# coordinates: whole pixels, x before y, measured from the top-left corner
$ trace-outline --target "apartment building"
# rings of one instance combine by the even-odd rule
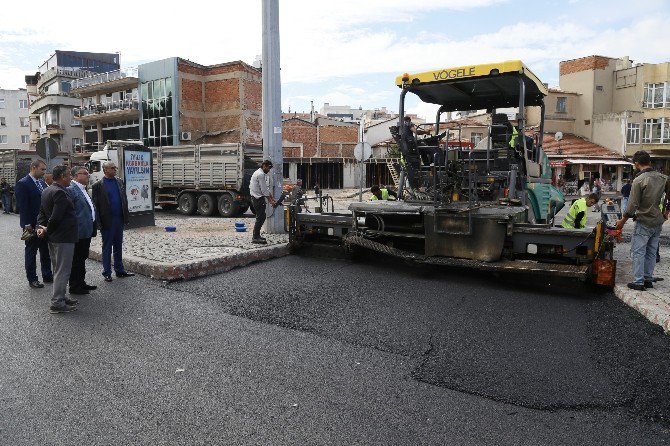
[[[635,64],[628,57],[618,58],[599,56],[589,56],[560,63],[560,91],[551,91],[547,102],[563,100],[565,104],[564,120],[556,119],[548,120],[548,132],[559,130],[569,132],[628,157],[640,149],[650,152],[655,167],[665,172],[670,172],[670,62],[655,64],[643,63]],[[553,112],[554,118],[560,113]]]
[[[83,132],[80,120],[74,114],[73,109],[81,107],[81,101],[71,92],[72,80],[119,69],[119,55],[111,53],[97,53],[66,51],[56,50],[39,68],[37,73],[25,77],[29,97],[30,129],[30,141],[32,148],[39,138],[49,136],[58,142],[61,151],[72,153],[83,144]]]
[[[0,149],[28,149],[30,141],[30,128],[28,99],[28,95],[25,89],[12,90],[0,89]]]
[[[139,83],[137,68],[126,68],[104,73],[93,74],[84,78],[76,79],[71,82],[71,93],[78,95],[81,99],[80,106],[73,109],[74,118],[80,121],[83,129],[83,151],[91,151],[102,146],[108,140],[140,140],[140,118],[138,89]]]

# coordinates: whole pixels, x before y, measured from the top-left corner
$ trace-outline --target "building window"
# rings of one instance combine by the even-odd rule
[[[171,145],[173,140],[173,125],[172,106],[173,95],[172,78],[164,78],[141,83],[140,90],[141,103],[142,131],[143,141],[145,145],[150,147]]]
[[[0,135],[0,144],[7,144],[7,135]]]
[[[643,143],[660,144],[670,144],[670,118],[666,117],[653,119],[644,119],[644,126]]]
[[[643,104],[644,108],[655,108],[670,107],[670,95],[668,82],[663,83],[645,84],[644,97],[644,102]]]
[[[80,138],[72,138],[72,148],[79,147],[82,145],[82,139]]]
[[[557,97],[556,108],[556,112],[559,113],[566,113],[567,111],[567,97]]]
[[[30,139],[29,135],[21,135],[21,143],[24,144],[29,144],[30,140]]]
[[[20,126],[23,127],[28,127],[29,125],[29,118],[27,117],[21,117],[19,118],[20,122]]]
[[[4,117],[0,117],[0,126],[6,126],[6,118]]]
[[[0,99],[0,109],[4,109],[5,107],[5,99]]]
[[[471,133],[470,140],[474,145],[478,144],[482,139],[483,137],[483,133]]]
[[[28,107],[28,100],[19,100],[19,108],[23,109],[27,109]]]
[[[628,123],[627,126],[627,143],[632,144],[640,144],[640,124],[634,123]]]

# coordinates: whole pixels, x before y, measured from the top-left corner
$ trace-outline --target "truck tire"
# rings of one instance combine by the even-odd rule
[[[214,197],[209,194],[201,194],[198,198],[197,203],[197,207],[199,215],[203,216],[208,217],[212,215],[216,209],[216,205]]]
[[[236,217],[238,214],[240,205],[239,202],[235,201],[234,197],[228,193],[224,193],[219,197],[218,202],[218,209],[221,216],[227,218]]]
[[[185,193],[180,195],[178,199],[179,212],[185,215],[193,215],[197,208],[197,204],[195,195],[191,193]]]

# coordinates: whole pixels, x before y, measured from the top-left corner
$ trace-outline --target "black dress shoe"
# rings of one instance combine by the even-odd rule
[[[31,281],[33,282],[29,282],[29,286],[32,288],[44,288],[44,284],[38,281]]]
[[[49,278],[43,278],[43,282],[46,283],[53,283],[53,277]]]
[[[124,272],[119,272],[121,273],[116,273],[116,275],[118,278],[131,277],[136,275],[134,273]]]
[[[91,290],[95,290],[99,287],[93,285],[85,284],[84,283],[83,289],[93,291]]]
[[[90,294],[90,291],[87,289],[83,288],[80,288],[76,289],[70,289],[69,292],[70,294],[81,295],[86,295]]]
[[[103,273],[104,280],[107,282],[111,282],[112,280],[112,276],[110,275],[104,275]]]
[[[647,288],[654,288],[653,283],[653,281],[649,280],[651,281],[644,281],[644,287]]]
[[[627,284],[628,288],[635,290],[642,291],[643,291],[646,289],[644,283],[640,283],[632,282]]]
[[[68,305],[75,305],[79,302],[78,301],[77,299],[69,298],[65,298],[65,303]]]

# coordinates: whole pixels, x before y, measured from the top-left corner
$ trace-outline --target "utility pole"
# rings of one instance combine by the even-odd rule
[[[280,64],[279,14],[279,0],[262,0],[262,19],[262,120],[263,158],[272,161],[274,167],[271,171],[271,186],[275,199],[279,199],[283,188],[283,161],[281,127],[281,99]],[[270,234],[284,233],[284,221],[283,206],[278,208],[269,210],[268,215],[272,215],[266,220],[266,231]]]

